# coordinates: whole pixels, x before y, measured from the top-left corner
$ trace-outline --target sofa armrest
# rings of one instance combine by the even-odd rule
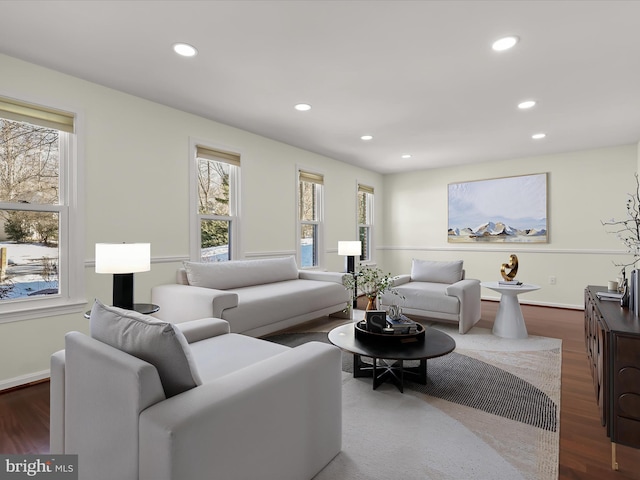
[[[230,333],[229,323],[227,321],[217,318],[205,318],[203,319],[193,320],[175,324],[175,325],[184,335],[188,343],[193,343],[216,336]]]
[[[446,288],[446,294],[450,296],[454,296],[458,298],[460,303],[459,333],[465,333],[477,323],[481,316],[481,292],[480,281],[475,279],[465,279],[450,285]]]
[[[451,296],[462,297],[465,292],[473,290],[480,285],[479,280],[470,279],[461,280],[450,285],[446,288],[446,294]]]
[[[223,310],[238,306],[238,297],[236,293],[220,290],[177,284],[169,284],[152,287],[152,303],[159,305],[161,309],[154,314],[155,317],[175,324],[190,320],[214,317],[221,318]]]
[[[394,276],[392,279],[392,287],[396,287],[410,282],[411,280],[411,275],[409,274],[402,274],[400,275]]]
[[[341,397],[342,379],[340,350],[333,346],[316,342],[310,342],[224,376],[149,407],[140,415],[140,479],[167,480],[200,480],[214,468],[216,478],[229,479],[233,478],[244,479],[271,478],[310,479],[341,450]],[[276,442],[273,433],[278,432]]]
[[[299,270],[299,279],[309,280],[326,281],[343,284],[343,277],[350,274],[339,272],[334,272],[303,270]]]
[[[79,466],[79,478],[96,480],[137,479],[139,460],[138,443],[138,421],[140,413],[150,406],[165,399],[164,391],[156,368],[150,364],[78,332],[68,332],[65,337],[65,386],[64,453],[78,455],[81,460]]]

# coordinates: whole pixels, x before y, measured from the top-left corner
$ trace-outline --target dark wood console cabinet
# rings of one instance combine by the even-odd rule
[[[585,343],[599,409],[601,422],[612,442],[612,468],[617,471],[616,452],[616,443],[640,449],[640,319],[627,309],[620,306],[619,302],[599,300],[595,294],[599,291],[606,291],[607,287],[589,286],[585,290]]]

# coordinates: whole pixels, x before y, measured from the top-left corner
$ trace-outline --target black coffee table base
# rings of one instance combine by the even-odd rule
[[[373,378],[373,388],[374,390],[383,383],[388,382],[392,383],[403,393],[404,380],[412,381],[423,385],[427,385],[427,363],[426,359],[421,359],[418,366],[408,367],[404,367],[404,360],[388,360],[380,358],[372,358],[372,364],[362,360],[363,356],[357,354],[353,354],[354,360],[354,378],[364,377]]]
[[[367,358],[372,358],[372,363],[364,362],[361,355],[353,354],[354,378],[365,377],[372,378],[374,390],[383,383],[388,382],[393,383],[403,394],[404,381],[407,380],[424,385],[427,385],[427,363],[426,359],[419,359],[419,366],[405,367],[403,360],[388,360],[380,358],[364,357]]]

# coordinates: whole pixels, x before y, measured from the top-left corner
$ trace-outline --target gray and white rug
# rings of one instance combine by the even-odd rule
[[[456,327],[435,323],[430,328],[439,328],[455,338],[457,346],[452,354],[428,361],[428,386],[406,383],[404,395],[391,384],[385,384],[373,391],[370,378],[352,378],[352,356],[343,352],[343,451],[316,476],[316,480],[342,479],[359,480],[418,479],[468,480],[521,479],[550,480],[558,478],[561,340],[532,336],[523,340],[510,340],[494,337],[488,329],[475,328],[465,335],[458,335]],[[292,346],[311,340],[326,341],[326,332],[317,331],[275,335],[267,339]]]

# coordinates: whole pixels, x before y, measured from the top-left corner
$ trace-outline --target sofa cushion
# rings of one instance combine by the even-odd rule
[[[412,282],[396,288],[399,294],[404,297],[401,303],[403,308],[410,309],[423,310],[427,312],[437,312],[456,316],[460,313],[460,303],[457,297],[447,295],[446,290],[449,285],[435,282]]]
[[[290,350],[290,347],[240,334],[233,333],[209,338],[191,345],[193,356],[197,364],[202,379],[205,384],[232,372],[255,364],[271,357]],[[212,356],[212,352],[217,353]]]
[[[350,294],[343,285],[332,282],[299,279],[237,289],[232,290],[238,295],[238,307],[226,309],[222,313],[222,318],[228,321],[232,332],[246,332],[262,326],[303,315],[334,305],[341,305],[347,306]]]
[[[169,323],[160,321],[150,316],[115,307],[108,307],[96,300],[91,311],[90,320],[90,333],[93,338],[147,362],[155,366],[157,370],[167,398],[173,396],[190,389],[202,383],[198,374],[188,343],[181,331]]]
[[[450,261],[446,262],[440,261],[431,261],[412,259],[411,280],[414,281],[453,284],[463,279],[463,261]]]
[[[298,278],[298,270],[294,257],[248,260],[240,260],[224,262],[203,263],[199,262],[184,262],[187,277],[190,285],[194,286],[224,290],[284,281]]]

